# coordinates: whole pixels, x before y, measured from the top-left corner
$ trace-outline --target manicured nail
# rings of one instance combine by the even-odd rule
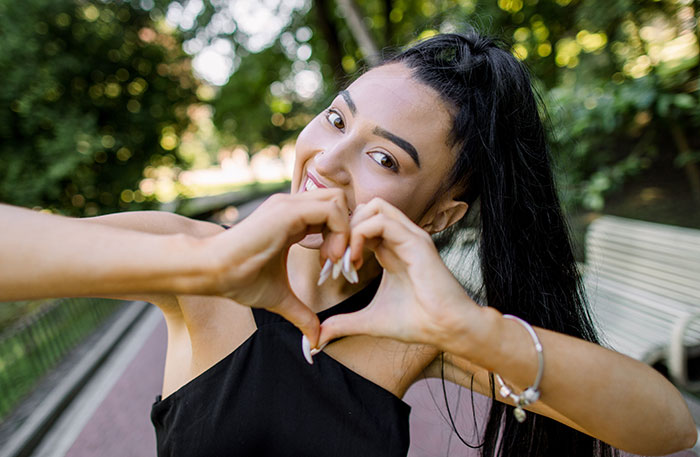
[[[302,337],[302,351],[305,358],[308,363],[312,365],[313,361],[309,341],[305,334]]]
[[[314,356],[320,352],[326,347],[328,343],[324,343],[320,348],[315,348],[310,350],[310,355],[313,356]]]
[[[350,260],[349,256],[350,252],[350,248],[348,247],[345,252],[342,258],[342,273],[345,278],[348,282],[352,283],[352,277],[350,271]]]
[[[359,281],[358,273],[357,272],[354,266],[354,265],[351,264],[350,274],[349,272],[350,277],[349,281],[354,284],[358,283]]]
[[[342,258],[343,262],[343,272],[345,273],[349,273],[351,264],[350,260],[351,250],[349,246],[346,249]]]
[[[342,273],[345,278],[349,283],[353,283],[351,274],[347,272],[346,272],[343,268]]]
[[[342,270],[342,258],[341,258],[333,265],[332,276],[333,279],[337,279],[339,276]]]
[[[319,286],[324,282],[327,280],[330,275],[333,268],[333,264],[330,259],[327,259],[320,273],[319,278],[317,285]]]

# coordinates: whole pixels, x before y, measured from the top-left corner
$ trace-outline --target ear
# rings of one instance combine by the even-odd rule
[[[428,212],[421,222],[420,226],[430,234],[441,232],[463,218],[468,209],[468,204],[464,202],[451,199],[446,200],[437,204],[432,210]]]

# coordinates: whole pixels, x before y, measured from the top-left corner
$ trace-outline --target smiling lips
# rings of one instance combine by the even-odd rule
[[[304,185],[304,191],[308,191],[320,188],[328,188],[322,184],[314,177],[310,174],[307,173],[307,177],[306,181]]]

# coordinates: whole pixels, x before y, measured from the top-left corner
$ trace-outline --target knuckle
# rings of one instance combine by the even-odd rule
[[[333,195],[337,197],[344,197],[344,195],[345,195],[343,190],[339,188],[332,188],[328,190],[333,194],[331,195]]]
[[[274,194],[272,194],[264,203],[264,204],[271,205],[275,205],[283,203],[286,199],[286,194],[278,193]]]
[[[386,200],[382,199],[381,197],[375,196],[375,198],[374,196],[370,202],[370,203],[373,207],[380,208],[384,207],[387,203]]]
[[[304,313],[304,317],[302,319],[301,325],[302,325],[306,328],[312,328],[316,326],[317,324],[317,318],[312,314]]]
[[[336,203],[338,205],[341,207],[347,207],[347,200],[345,192],[340,189],[333,189],[333,195],[334,193],[333,199]]]
[[[332,200],[329,200],[324,202],[324,209],[328,214],[330,218],[335,218],[339,215],[340,211],[340,208],[336,202]]]
[[[378,213],[374,216],[376,221],[383,225],[385,225],[391,222],[391,220],[386,214],[379,212],[381,213]]]

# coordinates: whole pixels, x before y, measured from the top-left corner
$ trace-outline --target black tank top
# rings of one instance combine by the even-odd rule
[[[406,456],[409,444],[409,405],[387,390],[354,372],[324,353],[314,356],[314,365],[309,365],[302,356],[300,331],[279,315],[260,309],[253,309],[257,330],[235,350],[219,362],[163,400],[158,397],[152,407],[151,418],[156,430],[158,456],[199,457],[218,457],[239,456],[310,457],[317,456],[380,457]],[[379,283],[376,279],[372,284],[344,301],[318,314],[321,321],[333,315],[352,312],[365,307],[376,292]]]

